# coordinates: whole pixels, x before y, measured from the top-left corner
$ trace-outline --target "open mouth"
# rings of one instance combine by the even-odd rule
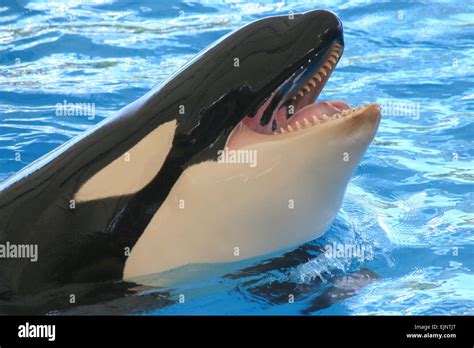
[[[336,42],[325,54],[317,68],[311,66],[311,60],[308,61],[306,66],[300,68],[301,72],[293,74],[291,78],[284,82],[259,108],[254,115],[245,117],[236,127],[229,141],[231,147],[240,147],[246,144],[245,135],[254,132],[264,135],[275,136],[281,135],[320,125],[337,119],[351,115],[361,108],[353,108],[344,101],[336,100],[317,102],[317,99],[336,66],[342,54],[343,47]]]

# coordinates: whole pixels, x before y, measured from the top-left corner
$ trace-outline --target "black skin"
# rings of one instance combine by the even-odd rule
[[[332,12],[318,10],[299,15],[271,17],[256,21],[229,35],[206,50],[160,86],[120,111],[90,133],[74,139],[37,163],[34,167],[18,173],[0,185],[0,243],[38,244],[39,258],[36,263],[19,259],[0,259],[0,296],[3,288],[3,297],[23,295],[66,285],[121,280],[126,259],[125,249],[133,247],[183,171],[190,165],[204,161],[216,159],[218,150],[222,149],[232,129],[247,115],[253,115],[274,90],[283,103],[305,83],[303,77],[315,71],[331,46],[336,43],[343,45],[342,24]],[[160,125],[173,119],[177,120],[177,128],[171,149],[159,173],[146,187],[134,194],[81,203],[77,203],[75,209],[70,209],[69,202],[82,184],[115,159],[123,154]],[[185,106],[185,115],[179,113],[180,104]],[[239,59],[240,67],[234,67],[234,57]]]

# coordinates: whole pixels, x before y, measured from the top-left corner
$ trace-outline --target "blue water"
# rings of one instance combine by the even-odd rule
[[[317,1],[279,2],[211,1],[77,0],[28,1],[0,0],[0,181],[87,129],[145,93],[215,40],[244,24],[261,17],[320,8],[331,9],[339,15],[345,27],[345,53],[319,99],[342,99],[354,105],[377,101],[384,106],[380,130],[349,185],[342,209],[332,227],[322,238],[288,252],[272,255],[269,260],[256,259],[239,264],[208,267],[208,275],[169,289],[172,301],[164,307],[150,307],[140,312],[151,314],[285,314],[344,315],[379,314],[474,314],[474,184],[474,60],[474,6],[472,2],[454,1],[435,4],[424,2]],[[97,117],[57,117],[55,105],[64,101],[95,103]],[[331,259],[317,248],[335,243],[364,247],[371,257],[343,256]],[[178,272],[193,273],[195,268],[189,267]]]

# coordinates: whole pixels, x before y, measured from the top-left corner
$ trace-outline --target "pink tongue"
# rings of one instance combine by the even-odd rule
[[[260,109],[253,118],[246,117],[243,121],[244,124],[251,129],[260,133],[271,134],[273,133],[272,126],[273,119],[276,121],[277,129],[284,127],[297,121],[304,122],[305,117],[311,120],[313,115],[319,118],[324,114],[329,116],[350,108],[348,104],[342,101],[336,100],[334,101],[318,102],[310,104],[297,111],[296,114],[287,119],[286,115],[287,113],[286,108],[282,108],[275,113],[274,114],[271,121],[266,125],[262,127],[260,124],[260,120],[263,114],[263,110],[268,106],[269,102],[268,100]]]

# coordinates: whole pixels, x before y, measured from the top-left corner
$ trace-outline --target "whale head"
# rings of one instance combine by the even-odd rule
[[[11,258],[0,263],[0,283],[12,291],[26,293],[60,284],[75,284],[148,275],[188,264],[236,261],[292,247],[318,237],[327,230],[339,210],[348,182],[374,136],[380,119],[380,108],[374,104],[353,108],[343,101],[317,101],[319,94],[330,77],[344,50],[343,31],[340,20],[332,12],[317,10],[311,12],[266,18],[253,22],[226,36],[205,50],[156,88],[91,129],[34,162],[0,184],[0,242],[38,245],[39,262]]]
[[[181,105],[184,114],[178,120],[174,135],[174,158],[180,159],[183,170],[171,187],[164,202],[150,220],[127,261],[124,273],[126,278],[164,271],[190,263],[227,262],[248,258],[295,246],[318,237],[327,230],[338,212],[348,183],[374,136],[380,120],[380,108],[373,104],[353,108],[343,101],[316,101],[342,55],[344,47],[342,23],[333,12],[317,10],[302,14],[265,18],[252,23],[227,36],[206,50],[168,80],[161,92],[175,99],[168,112],[175,114]]]

